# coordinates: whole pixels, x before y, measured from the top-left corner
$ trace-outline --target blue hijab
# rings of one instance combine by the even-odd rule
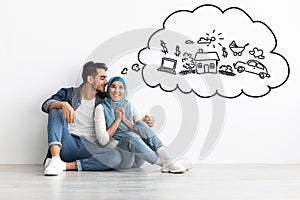
[[[107,84],[107,89],[106,94],[107,92],[107,97],[103,100],[102,105],[104,109],[104,113],[106,122],[107,129],[108,128],[112,125],[115,119],[114,109],[115,111],[116,107],[121,106],[125,109],[126,113],[126,118],[131,121],[133,121],[133,119],[131,111],[131,106],[130,102],[126,99],[126,97],[128,93],[127,89],[127,85],[124,79],[120,77],[116,76],[117,77],[112,77],[109,81],[108,86]],[[116,82],[114,81],[118,81],[122,83],[124,87],[124,94],[122,98],[118,101],[113,101],[109,93],[109,89],[113,82]],[[126,133],[130,131],[126,125],[122,122],[121,122],[113,137],[114,138],[118,140],[122,139]]]

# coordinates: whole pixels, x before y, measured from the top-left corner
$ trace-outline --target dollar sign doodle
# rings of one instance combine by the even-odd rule
[[[168,48],[167,50],[166,43],[162,40],[160,40],[161,44],[160,44],[163,49],[162,52],[166,54],[168,53]]]
[[[179,49],[179,45],[176,45],[176,51],[175,55],[178,57],[181,53],[181,51]]]

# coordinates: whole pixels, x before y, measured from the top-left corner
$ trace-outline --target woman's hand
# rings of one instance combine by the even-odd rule
[[[118,111],[122,113],[122,119],[123,121],[126,120],[126,113],[125,109],[121,106],[119,106],[115,109]]]
[[[116,109],[115,110],[114,112],[115,116],[115,121],[119,123],[122,121],[122,114],[123,116],[122,112]]]
[[[125,109],[121,106],[119,106],[114,110],[121,113],[122,113],[122,122],[131,130],[133,129],[134,123],[127,119],[126,117],[126,113]]]

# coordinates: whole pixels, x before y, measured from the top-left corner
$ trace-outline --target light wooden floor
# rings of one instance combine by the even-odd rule
[[[120,172],[116,171],[98,172],[65,172],[63,175],[54,177],[47,177],[43,175],[43,167],[40,165],[0,165],[0,200],[22,199],[26,200],[63,199],[75,200],[102,199],[114,200],[115,199],[135,199],[139,200],[144,199],[162,200],[167,199],[188,200],[192,199],[215,200],[213,199],[228,200],[296,200],[300,200],[300,165],[202,165],[198,164],[193,169],[182,175],[167,174],[158,172],[141,174]]]

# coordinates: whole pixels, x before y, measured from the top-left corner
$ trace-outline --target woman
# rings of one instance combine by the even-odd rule
[[[185,167],[173,161],[167,154],[166,149],[161,141],[146,124],[142,121],[133,105],[126,99],[127,93],[127,86],[125,80],[120,77],[114,77],[110,79],[107,88],[107,96],[102,103],[97,106],[95,110],[95,126],[97,139],[100,144],[108,148],[117,148],[124,155],[123,160],[123,164],[119,167],[123,168],[140,167],[144,162],[144,160],[152,164],[155,164],[161,166],[161,172],[182,173],[186,171]]]

